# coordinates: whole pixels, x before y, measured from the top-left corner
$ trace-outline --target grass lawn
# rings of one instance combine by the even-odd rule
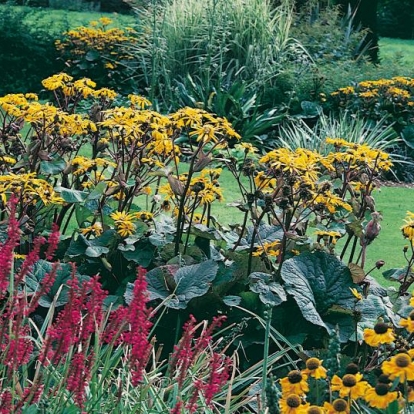
[[[396,187],[384,187],[374,194],[378,211],[382,212],[383,218],[381,225],[382,228],[379,237],[367,248],[367,261],[365,269],[369,270],[374,267],[377,260],[384,260],[385,264],[383,268],[379,270],[375,269],[371,274],[374,277],[384,286],[398,286],[398,283],[390,282],[383,278],[382,273],[386,269],[404,267],[406,264],[403,254],[403,247],[407,244],[402,236],[400,228],[406,215],[407,210],[414,211],[414,189],[410,188]],[[230,203],[241,199],[233,177],[227,170],[223,170],[220,182],[223,190],[225,201],[221,204],[216,204],[213,208],[213,214],[221,224],[230,224],[241,222],[242,214],[237,208],[226,206],[226,203]]]
[[[409,40],[389,38],[381,38],[379,42],[380,52],[380,58],[383,64],[388,64],[392,65],[394,63],[399,59],[403,65],[406,66],[414,71],[414,40]]]
[[[58,38],[62,36],[62,32],[81,26],[87,26],[90,21],[97,20],[101,17],[110,17],[113,21],[113,26],[120,27],[132,26],[136,21],[136,16],[132,15],[123,15],[115,13],[107,13],[87,11],[81,12],[62,10],[49,8],[45,9],[20,6],[14,6],[13,9],[17,12],[21,10],[30,12],[24,17],[22,24],[23,23],[27,24],[27,27],[47,28],[48,33]],[[0,11],[3,9],[7,10],[11,9],[6,5],[0,5]]]

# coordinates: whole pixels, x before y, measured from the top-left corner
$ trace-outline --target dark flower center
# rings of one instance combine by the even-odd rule
[[[348,374],[352,374],[354,375],[358,373],[359,369],[358,365],[355,364],[355,363],[351,363],[347,365],[346,369],[346,373]]]
[[[296,408],[300,406],[301,404],[301,400],[299,396],[295,394],[292,394],[288,396],[286,400],[287,405],[292,408]]]
[[[336,399],[333,403],[333,409],[334,407],[335,411],[340,412],[346,411],[348,406],[346,401],[343,399]]]
[[[348,387],[352,387],[356,385],[357,383],[356,377],[354,375],[350,374],[347,374],[343,377],[342,381],[344,386]]]
[[[306,365],[307,369],[311,370],[315,370],[320,367],[320,360],[316,358],[311,358],[306,361]]]
[[[374,330],[376,334],[385,334],[389,328],[388,324],[381,322],[379,322],[374,326]]]
[[[391,382],[388,375],[382,374],[378,377],[378,383],[389,384]]]
[[[408,367],[411,361],[411,358],[406,354],[398,354],[395,359],[396,365],[401,368],[403,368]]]
[[[302,379],[302,374],[297,370],[292,370],[294,371],[290,371],[287,377],[290,383],[293,384],[299,383]]]
[[[387,394],[389,390],[389,386],[386,384],[382,383],[378,383],[375,387],[375,391],[377,395],[382,396],[386,395]]]
[[[318,406],[310,406],[307,411],[308,414],[323,414],[323,410]]]

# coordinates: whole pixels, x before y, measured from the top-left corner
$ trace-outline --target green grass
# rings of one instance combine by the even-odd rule
[[[414,40],[408,40],[389,38],[381,38],[379,42],[381,63],[391,65],[397,61],[413,70],[414,64]]]
[[[400,228],[406,215],[407,210],[414,211],[414,189],[410,188],[394,187],[383,187],[374,194],[377,210],[381,212],[383,217],[381,224],[381,231],[378,237],[367,249],[367,259],[365,270],[369,270],[375,266],[376,261],[381,260],[385,261],[384,267],[379,270],[375,269],[371,274],[382,286],[399,286],[395,282],[390,282],[383,278],[382,272],[388,269],[403,267],[406,265],[403,254],[403,248],[407,243],[402,236]],[[213,215],[217,218],[220,223],[229,224],[240,223],[243,217],[241,212],[235,207],[228,207],[225,203],[230,203],[241,199],[240,195],[232,175],[227,170],[223,170],[220,181],[225,200],[224,203],[213,205]]]
[[[115,13],[107,13],[87,11],[82,12],[62,10],[47,8],[49,9],[42,9],[20,6],[13,6],[12,10],[16,10],[16,13],[22,10],[30,12],[25,17],[22,22],[27,27],[42,28],[48,32],[52,36],[57,38],[61,36],[62,32],[81,26],[89,25],[87,24],[93,20],[97,20],[101,17],[110,17],[113,21],[113,26],[120,27],[132,26],[136,21],[136,16],[122,15]],[[0,10],[10,10],[10,6],[4,5],[0,5]]]

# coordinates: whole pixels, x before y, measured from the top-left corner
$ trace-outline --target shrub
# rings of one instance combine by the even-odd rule
[[[139,42],[135,31],[131,28],[120,29],[111,26],[112,20],[106,17],[102,17],[97,21],[90,22],[89,27],[82,26],[66,32],[63,35],[63,40],[56,40],[56,47],[65,63],[69,72],[76,76],[82,75],[90,77],[94,79],[101,85],[105,85],[115,87],[119,90],[125,90],[131,93],[131,86],[127,84],[128,79],[130,75],[126,69],[126,64],[131,57],[123,51],[124,44],[135,45]]]
[[[35,27],[25,22],[31,15],[30,9],[15,8],[11,6],[2,6],[0,9],[0,58],[2,62],[0,70],[0,76],[2,80],[0,91],[3,94],[13,92],[26,92],[38,89],[41,81],[44,77],[53,74],[60,70],[61,64],[58,60],[58,55],[54,47],[54,40],[56,39],[43,28]]]

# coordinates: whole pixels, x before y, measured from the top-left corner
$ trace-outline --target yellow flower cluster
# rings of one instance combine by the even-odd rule
[[[104,17],[96,21],[90,22],[89,27],[82,26],[64,33],[65,39],[62,41],[59,40],[55,42],[57,50],[63,53],[72,53],[76,58],[83,57],[90,51],[95,51],[103,54],[106,68],[112,70],[116,68],[121,60],[130,59],[128,55],[122,52],[120,45],[127,44],[136,44],[138,40],[136,36],[136,32],[131,28],[122,29],[114,27],[109,27],[113,21],[108,18]]]
[[[405,223],[401,228],[403,236],[408,239],[411,243],[413,246],[414,242],[414,213],[407,211],[407,215],[405,220]]]
[[[35,204],[40,201],[46,206],[51,205],[58,205],[63,203],[63,201],[48,182],[42,179],[36,178],[36,173],[18,174],[11,173],[6,175],[0,175],[0,198],[4,206],[5,205],[10,194],[18,194],[22,197],[25,204]]]
[[[414,402],[414,391],[410,388],[403,387],[401,391],[391,387],[391,381],[398,379],[399,383],[403,384],[414,379],[414,352],[411,350],[406,353],[398,353],[382,363],[382,375],[378,377],[376,384],[372,385],[366,380],[356,364],[352,363],[348,364],[342,376],[335,374],[328,378],[327,371],[322,364],[324,362],[315,357],[307,358],[306,369],[290,371],[287,376],[279,381],[282,397],[279,401],[279,407],[281,414],[351,414],[351,406],[356,407],[361,404],[373,408],[384,410],[395,400],[402,409],[408,403]],[[325,401],[322,406],[312,405],[312,397],[308,398],[314,390],[314,386],[323,387],[328,386],[329,390],[330,401]]]
[[[354,105],[358,106],[363,113],[372,112],[379,110],[385,110],[393,112],[397,112],[401,111],[405,108],[414,106],[414,79],[406,77],[395,77],[391,79],[384,79],[364,81],[358,83],[355,88],[351,86],[339,89],[330,95],[336,99],[339,99],[339,105],[345,107]]]

